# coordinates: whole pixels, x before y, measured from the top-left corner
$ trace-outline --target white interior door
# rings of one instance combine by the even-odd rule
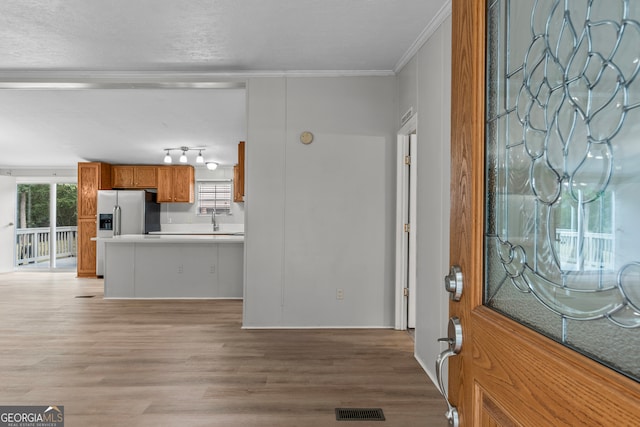
[[[16,178],[5,176],[0,176],[0,273],[14,271],[15,231],[16,186]]]
[[[396,208],[396,323],[395,327],[399,330],[407,330],[407,317],[408,309],[407,298],[408,282],[409,266],[408,243],[409,236],[404,226],[409,223],[409,194],[408,190],[409,180],[409,170],[405,160],[409,155],[409,137],[405,134],[398,134],[397,169]]]
[[[409,171],[409,195],[408,199],[409,206],[408,210],[409,214],[408,251],[408,305],[408,317],[407,324],[408,328],[416,328],[416,292],[417,270],[416,242],[417,230],[417,192],[416,190],[417,178],[416,174],[417,170],[416,164],[417,154],[417,137],[416,133],[409,134],[409,156],[410,160]]]
[[[396,219],[396,329],[403,330],[416,327],[416,285],[417,281],[416,248],[416,219],[417,213],[416,168],[415,164],[417,140],[415,115],[401,130],[398,134],[397,156]]]

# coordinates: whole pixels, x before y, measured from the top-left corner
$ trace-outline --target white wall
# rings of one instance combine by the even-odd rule
[[[417,54],[398,72],[398,87],[399,109],[398,120],[410,110],[417,113],[418,101],[417,84],[418,80],[417,71]]]
[[[420,49],[416,56],[398,73],[399,107],[398,118],[410,108],[417,112],[417,137],[418,141],[417,160],[411,164],[417,166],[417,223],[415,229],[417,236],[417,287],[416,291],[417,307],[415,356],[430,376],[435,379],[434,365],[437,356],[444,347],[436,340],[446,335],[448,319],[448,295],[444,289],[444,277],[448,272],[449,264],[450,152],[451,20],[450,15]]]
[[[15,233],[16,210],[16,178],[9,176],[0,176],[0,273],[10,272],[14,270]]]
[[[391,327],[393,323],[393,304],[394,250],[393,243],[395,155],[395,115],[397,107],[394,77],[351,77],[305,78],[251,78],[248,84],[248,121],[246,194],[245,283],[244,327]],[[304,145],[299,142],[299,134],[306,129],[316,135],[313,144]],[[343,289],[344,300],[336,300],[337,289]]]
[[[52,169],[48,168],[18,168],[16,169],[0,169],[0,175],[17,177],[23,179],[23,182],[77,182],[77,168]]]
[[[248,134],[245,149],[245,281],[243,319],[244,327],[275,326],[282,324],[284,223],[284,196],[285,192],[284,173],[285,164],[286,98],[286,81],[283,77],[269,79],[253,79],[248,82],[247,122]]]

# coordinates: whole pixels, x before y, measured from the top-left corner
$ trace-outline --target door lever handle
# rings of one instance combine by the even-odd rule
[[[444,363],[449,357],[454,356],[460,353],[462,346],[462,329],[459,317],[453,317],[449,319],[448,330],[448,337],[438,339],[439,342],[448,342],[448,348],[440,353],[436,361],[436,373],[439,391],[443,396],[446,402],[448,409],[445,415],[450,427],[459,427],[460,422],[457,408],[450,403],[446,387],[443,380],[443,369]]]

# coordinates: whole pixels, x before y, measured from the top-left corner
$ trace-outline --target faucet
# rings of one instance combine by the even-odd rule
[[[216,220],[216,212],[215,207],[212,211],[211,224],[212,222],[213,227],[213,231],[218,231],[219,229],[219,225]]]

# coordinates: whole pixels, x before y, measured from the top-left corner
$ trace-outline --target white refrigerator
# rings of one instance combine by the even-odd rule
[[[160,205],[156,201],[156,194],[145,190],[99,190],[97,204],[97,225],[96,272],[97,276],[104,276],[104,239],[119,235],[134,234],[144,234],[153,231],[160,231]]]

